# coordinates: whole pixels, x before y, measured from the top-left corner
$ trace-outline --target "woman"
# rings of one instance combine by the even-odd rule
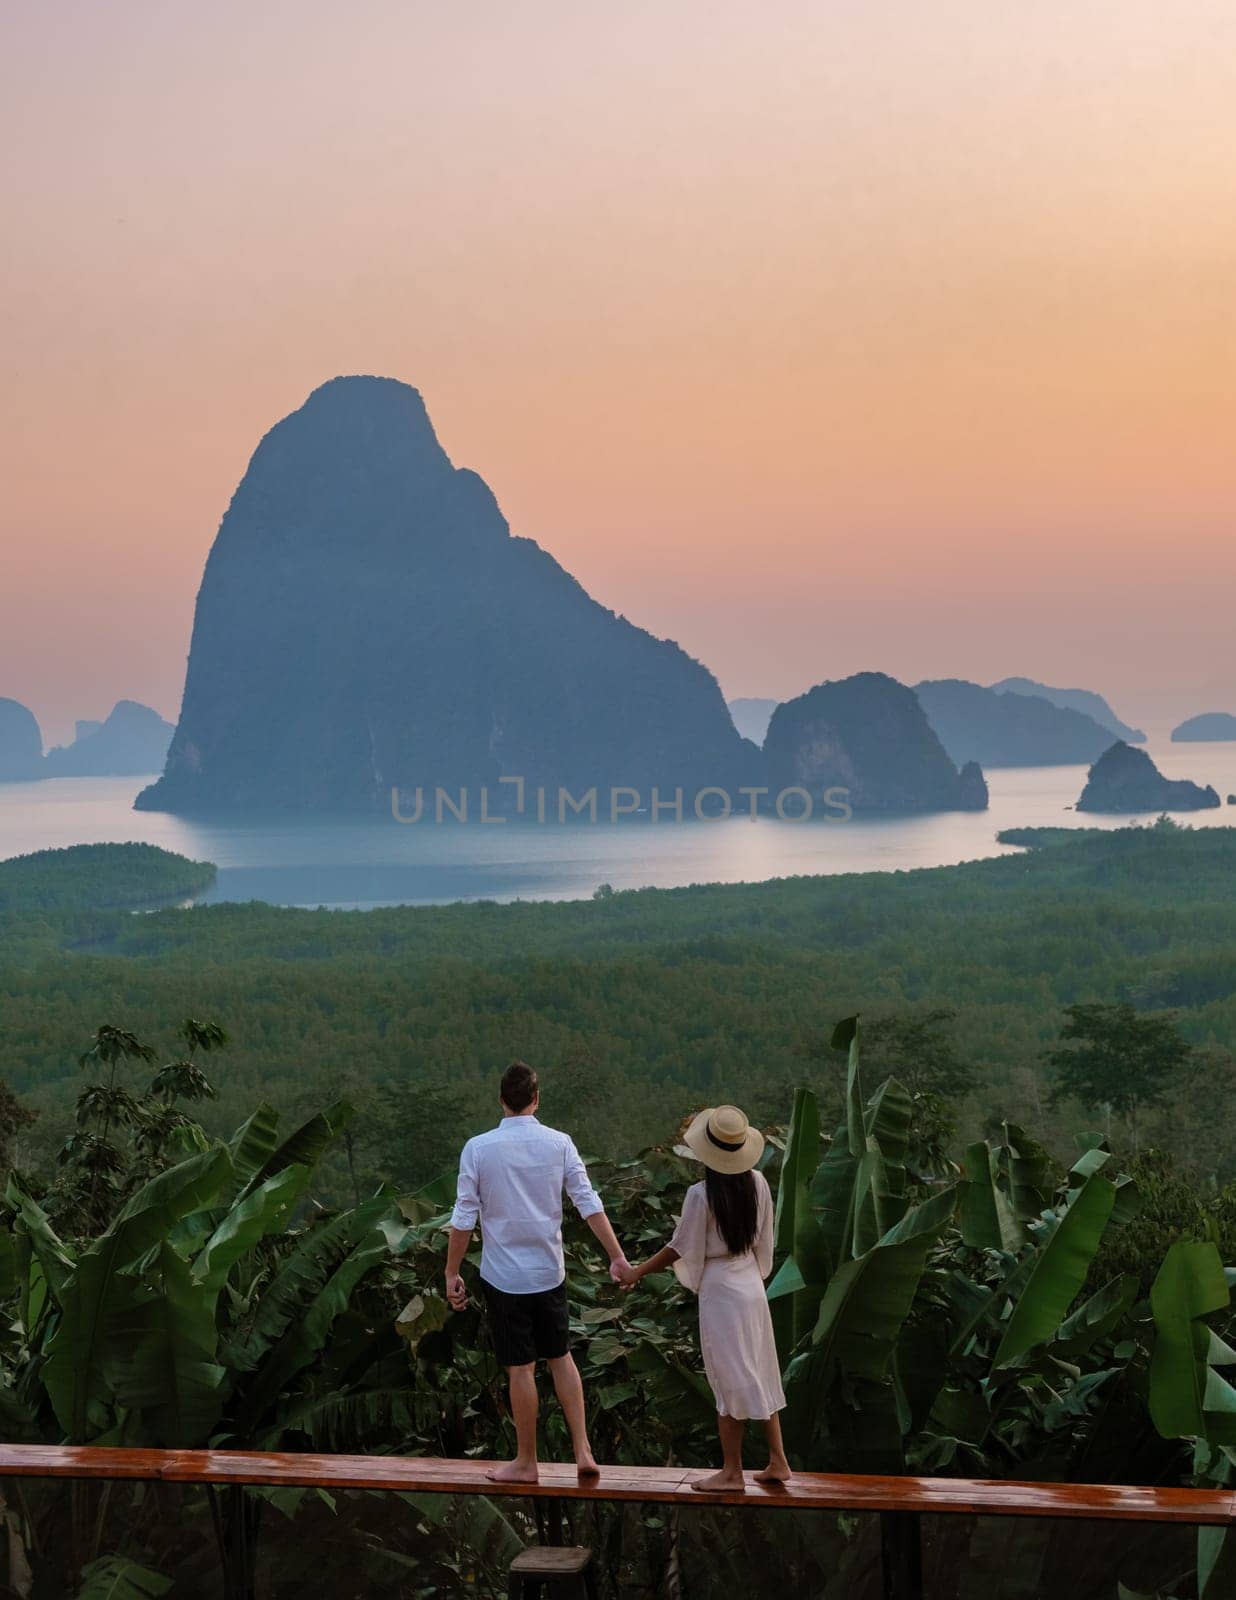
[[[704,1180],[687,1190],[679,1224],[669,1244],[642,1265],[628,1269],[623,1279],[630,1288],[642,1278],[671,1266],[682,1284],[698,1294],[701,1348],[707,1377],[716,1397],[723,1470],[691,1485],[705,1494],[745,1490],[742,1468],[742,1447],[746,1419],[762,1420],[769,1447],[768,1464],[755,1481],[776,1485],[789,1479],[778,1414],[785,1404],[764,1281],[772,1267],[773,1204],[766,1179],[753,1170],[763,1151],[764,1139],[738,1107],[720,1106],[702,1111],[686,1129],[685,1144],[706,1168]]]

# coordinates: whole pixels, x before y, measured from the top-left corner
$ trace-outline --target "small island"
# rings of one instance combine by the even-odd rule
[[[1135,749],[1123,741],[1117,741],[1090,767],[1087,782],[1077,804],[1077,810],[1094,813],[1125,814],[1144,812],[1191,811],[1217,807],[1221,804],[1219,794],[1210,786],[1203,787],[1189,780],[1172,780],[1163,776],[1145,751]]]
[[[1171,737],[1172,742],[1207,742],[1236,741],[1236,715],[1223,712],[1208,712],[1189,718],[1172,730]]]
[[[40,851],[0,862],[0,913],[81,909],[139,909],[167,905],[200,894],[216,880],[215,865],[197,861],[146,843],[103,843]]]
[[[959,771],[931,726],[915,692],[882,672],[863,672],[839,681],[826,682],[775,708],[764,745],[770,784],[774,790],[800,786],[816,794],[834,788],[845,791],[847,802],[855,814],[888,814],[987,809],[988,788],[979,764],[970,761]]]

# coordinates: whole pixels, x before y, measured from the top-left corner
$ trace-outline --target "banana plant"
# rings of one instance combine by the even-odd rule
[[[1215,1242],[1181,1240],[1171,1245],[1151,1288],[1150,1302],[1157,1336],[1150,1366],[1149,1410],[1154,1426],[1163,1437],[1190,1440],[1194,1450],[1194,1474],[1198,1482],[1214,1487],[1231,1486],[1236,1465],[1236,1389],[1219,1370],[1236,1364],[1236,1352],[1212,1325],[1219,1317],[1230,1323],[1231,1289],[1236,1280],[1236,1270],[1224,1267]],[[1236,1551],[1224,1528],[1200,1528],[1197,1543],[1197,1581],[1199,1600],[1220,1600],[1236,1587]]]
[[[785,1366],[787,1435],[805,1465],[876,1471],[942,1470],[959,1460],[991,1470],[988,1452],[1037,1429],[1070,1438],[1118,1368],[1107,1359],[1136,1292],[1132,1279],[1116,1278],[1077,1304],[1108,1226],[1132,1214],[1136,1199],[1128,1182],[1107,1176],[1110,1151],[1089,1148],[1058,1187],[1047,1154],[1022,1129],[1006,1124],[1001,1142],[970,1145],[957,1180],[912,1191],[908,1162],[912,1103],[904,1088],[891,1078],[864,1097],[858,1018],[839,1023],[832,1044],[847,1053],[845,1115],[812,1178],[806,1175],[807,1153],[820,1144],[814,1097],[805,1088],[796,1095],[778,1199],[777,1242],[783,1258],[768,1291]]]
[[[839,1023],[831,1043],[847,1054],[845,1116],[809,1183],[803,1168],[805,1153],[819,1143],[816,1098],[804,1089],[796,1097],[778,1203],[778,1242],[787,1253],[768,1292],[784,1345],[793,1338],[786,1374],[787,1432],[800,1458],[809,1466],[847,1463],[849,1470],[904,1471],[903,1433],[894,1357],[898,1337],[914,1303],[929,1249],[951,1220],[957,1199],[952,1185],[911,1207],[906,1162],[912,1107],[909,1093],[894,1079],[886,1080],[869,1100],[864,1098],[858,1017]],[[777,1305],[786,1296],[791,1301],[788,1317]]]
[[[12,1309],[0,1354],[0,1408],[10,1436],[55,1442],[186,1448],[219,1444],[267,1448],[313,1440],[321,1400],[342,1407],[406,1371],[392,1316],[365,1316],[356,1301],[374,1275],[400,1258],[411,1232],[392,1195],[383,1190],[351,1211],[295,1223],[316,1163],[351,1110],[341,1103],[279,1140],[277,1117],[261,1107],[228,1144],[212,1144],[142,1183],[98,1236],[72,1244],[58,1237],[44,1209],[10,1177],[6,1193],[8,1229],[0,1233],[0,1290]],[[73,1485],[67,1565],[93,1595],[114,1580],[116,1594],[135,1592],[145,1573],[100,1555],[108,1500],[89,1485]],[[232,1596],[250,1592],[257,1496],[220,1496],[215,1518]]]

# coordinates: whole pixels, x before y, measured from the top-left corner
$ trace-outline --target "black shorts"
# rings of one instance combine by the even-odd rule
[[[569,1354],[569,1323],[565,1281],[555,1289],[533,1293],[509,1294],[482,1280],[497,1358],[503,1367],[527,1365],[536,1361],[557,1359]]]

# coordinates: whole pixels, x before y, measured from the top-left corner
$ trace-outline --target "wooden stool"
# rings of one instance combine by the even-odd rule
[[[508,1600],[534,1600],[547,1588],[556,1593],[596,1600],[597,1590],[591,1550],[585,1547],[561,1546],[533,1546],[523,1551],[512,1561],[509,1571]]]

